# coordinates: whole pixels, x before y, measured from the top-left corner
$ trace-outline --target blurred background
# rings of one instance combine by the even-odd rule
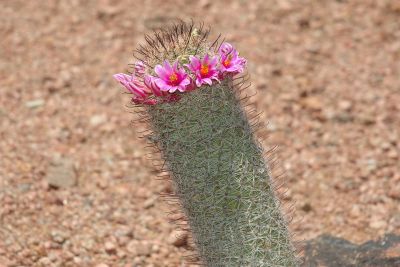
[[[147,150],[138,132],[144,125],[130,123],[134,117],[124,106],[129,100],[111,75],[128,70],[127,64],[133,62],[132,52],[136,46],[144,41],[144,34],[180,19],[202,21],[213,28],[213,36],[221,33],[248,59],[252,85],[248,93],[258,92],[252,99],[265,127],[259,134],[267,150],[277,144],[279,160],[277,174],[285,173],[287,194],[283,203],[295,206],[294,221],[289,225],[297,240],[309,240],[326,233],[357,243],[379,238],[386,233],[400,234],[400,1],[394,0],[283,0],[221,1],[201,0],[45,1],[2,0],[0,7],[0,266],[189,266],[181,259],[191,247],[165,216],[172,207],[159,197],[159,193],[171,191],[170,183],[156,179],[157,170],[146,157]]]

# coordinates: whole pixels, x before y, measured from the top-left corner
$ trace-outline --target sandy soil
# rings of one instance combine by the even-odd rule
[[[264,112],[261,119],[266,129],[259,134],[267,148],[278,145],[280,162],[275,173],[284,172],[287,182],[288,195],[282,200],[297,209],[290,227],[299,240],[314,238],[322,233],[329,233],[358,243],[379,237],[388,232],[400,233],[400,2],[393,0],[371,0],[301,1],[277,0],[229,1],[189,0],[165,1],[159,0],[137,1],[34,1],[4,0],[0,5],[0,266],[188,266],[182,259],[189,247],[175,237],[179,234],[168,220],[166,213],[172,207],[158,197],[160,192],[171,190],[168,182],[156,180],[157,170],[146,157],[147,150],[137,131],[143,129],[143,125],[131,125],[132,116],[124,107],[128,100],[111,75],[128,69],[127,64],[133,62],[132,51],[148,31],[178,19],[202,20],[213,27],[214,34],[223,33],[248,60],[253,85],[249,92],[259,92],[252,99],[257,110]],[[56,190],[48,183],[53,179],[69,180]]]

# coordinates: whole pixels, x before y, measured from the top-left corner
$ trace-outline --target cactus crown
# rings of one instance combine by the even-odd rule
[[[203,23],[196,27],[193,23],[189,24],[183,23],[158,32],[154,32],[153,36],[145,35],[146,45],[140,45],[134,54],[139,61],[133,64],[134,72],[132,76],[121,73],[113,76],[133,94],[133,102],[137,104],[154,105],[158,103],[171,102],[178,101],[181,97],[182,93],[191,91],[203,85],[211,85],[224,79],[232,76],[243,71],[246,64],[246,60],[240,57],[237,51],[228,43],[219,43],[220,35],[214,42],[210,44],[207,39],[210,29],[205,29]]]
[[[173,62],[177,60],[182,64],[186,64],[189,63],[189,56],[193,56],[197,55],[204,56],[205,53],[215,51],[217,47],[219,38],[216,39],[211,45],[207,42],[207,38],[210,32],[210,28],[205,28],[204,24],[196,25],[193,22],[189,24],[185,23],[176,24],[168,28],[155,31],[152,36],[150,35],[145,35],[146,44],[140,46],[135,50],[134,55],[137,60],[141,61],[152,71],[157,64],[161,64],[166,60]]]

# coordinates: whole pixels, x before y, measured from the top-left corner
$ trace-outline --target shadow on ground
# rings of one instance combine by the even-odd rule
[[[400,266],[400,237],[392,234],[387,234],[382,239],[375,241],[369,241],[360,245],[356,245],[344,239],[333,237],[329,235],[323,235],[317,238],[307,242],[305,249],[304,267],[315,267],[319,266],[330,267],[370,267],[374,266],[385,267],[389,267]]]

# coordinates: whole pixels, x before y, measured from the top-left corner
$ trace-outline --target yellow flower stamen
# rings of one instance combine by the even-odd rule
[[[201,65],[200,73],[203,75],[207,75],[209,72],[209,66],[207,65]]]
[[[174,83],[175,82],[179,79],[178,78],[176,74],[177,73],[172,73],[174,74],[171,74],[169,78],[170,82]]]
[[[226,59],[221,63],[226,67],[228,67],[230,64],[232,57],[232,55],[228,55],[227,59]]]

